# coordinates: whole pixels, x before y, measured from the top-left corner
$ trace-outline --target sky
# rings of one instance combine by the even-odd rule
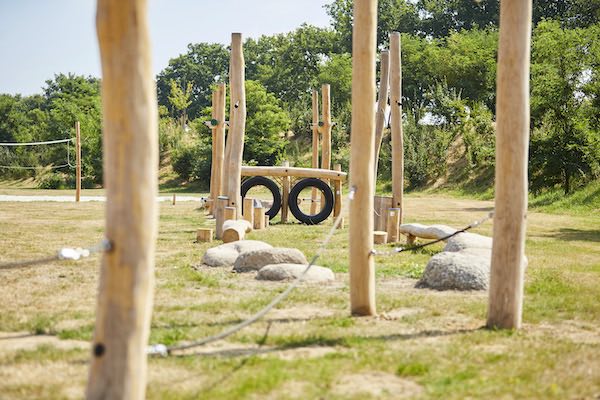
[[[29,95],[41,92],[46,80],[51,79],[58,73],[100,76],[100,61],[95,29],[95,12],[96,2],[92,0],[0,0],[0,93]],[[332,0],[148,0],[149,17],[153,50],[153,68],[156,74],[166,67],[170,59],[186,52],[188,44],[202,42],[229,44],[231,32],[241,32],[244,38],[293,31],[303,23],[324,27],[328,26],[330,21],[323,6]]]

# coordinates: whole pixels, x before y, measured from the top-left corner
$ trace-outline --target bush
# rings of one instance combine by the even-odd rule
[[[50,173],[43,176],[38,184],[38,188],[43,189],[64,189],[66,186],[66,178],[63,174],[55,173]]]

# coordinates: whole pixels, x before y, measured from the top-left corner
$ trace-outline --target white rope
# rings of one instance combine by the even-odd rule
[[[74,138],[68,138],[70,139],[65,139],[49,141],[39,142],[29,142],[25,143],[11,142],[0,142],[0,146],[29,146],[42,145],[53,144],[69,142],[74,140]]]
[[[0,165],[0,168],[5,169],[10,169],[29,170],[34,170],[51,169],[55,169],[67,167],[75,167],[68,163],[67,164],[63,164],[55,166],[8,166]]]

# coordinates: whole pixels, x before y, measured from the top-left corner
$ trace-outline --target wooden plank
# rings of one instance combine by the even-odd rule
[[[392,157],[392,176],[393,208],[400,208],[400,223],[402,223],[403,215],[404,166],[403,134],[402,117],[402,84],[401,61],[401,48],[400,33],[395,32],[390,35],[390,91],[391,113],[390,119],[391,135]]]
[[[530,121],[529,98],[529,79],[532,5],[531,0],[502,0],[500,8],[500,24],[497,81],[497,92],[495,200],[495,210],[487,327],[494,328],[517,329],[521,326],[522,314],[525,249],[526,217],[528,204],[528,179],[527,170]]]
[[[376,115],[375,142],[375,150],[374,173],[375,181],[377,181],[377,175],[379,159],[385,125],[385,111],[387,107],[389,96],[389,68],[390,64],[389,57],[389,50],[382,50],[380,57],[380,79],[379,92]]]
[[[96,19],[102,70],[101,91],[102,95],[104,184],[107,198],[105,235],[112,244],[112,250],[103,255],[101,269],[91,365],[86,391],[86,399],[127,399],[140,400],[145,398],[147,371],[146,349],[149,335],[153,299],[155,252],[158,222],[158,209],[156,199],[158,192],[158,120],[155,78],[151,63],[149,32],[147,21],[147,2],[143,0],[98,0]]]
[[[286,176],[304,178],[313,177],[323,179],[345,181],[347,174],[340,171],[307,168],[291,167],[282,167],[274,166],[270,167],[264,166],[242,166],[241,171],[241,176],[260,176],[283,177],[288,177]]]
[[[376,315],[374,262],[371,252],[373,248],[373,204],[374,184],[373,180],[375,119],[374,111],[375,97],[375,67],[377,12],[377,0],[361,0],[354,3],[352,96],[351,151],[350,176],[351,180],[350,187],[355,190],[354,197],[350,204],[350,230],[349,235],[350,269],[350,299],[352,315]]]
[[[236,207],[238,214],[241,214],[241,172],[244,142],[244,136],[246,121],[245,69],[244,58],[242,44],[242,37],[241,33],[232,33],[230,69],[230,88],[231,92],[230,99],[231,106],[230,113],[230,126],[229,133],[226,145],[226,155],[224,176],[227,182],[227,184],[225,192],[229,199],[229,206]]]

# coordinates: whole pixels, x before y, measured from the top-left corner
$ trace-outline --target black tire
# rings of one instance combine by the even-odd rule
[[[288,202],[290,210],[294,217],[304,224],[313,225],[320,223],[327,219],[333,210],[334,204],[334,198],[333,193],[329,185],[325,182],[316,178],[308,178],[300,181],[291,189]],[[316,188],[323,193],[325,199],[325,203],[320,212],[314,215],[310,215],[303,213],[299,206],[298,197],[304,188],[308,187],[312,187]]]
[[[274,217],[278,214],[281,207],[281,194],[278,185],[273,181],[269,179],[262,176],[255,176],[244,181],[241,186],[241,191],[242,201],[246,196],[247,192],[252,188],[256,186],[263,186],[267,188],[271,193],[273,198],[273,203],[271,207],[265,214],[268,215],[270,220],[274,219]]]

